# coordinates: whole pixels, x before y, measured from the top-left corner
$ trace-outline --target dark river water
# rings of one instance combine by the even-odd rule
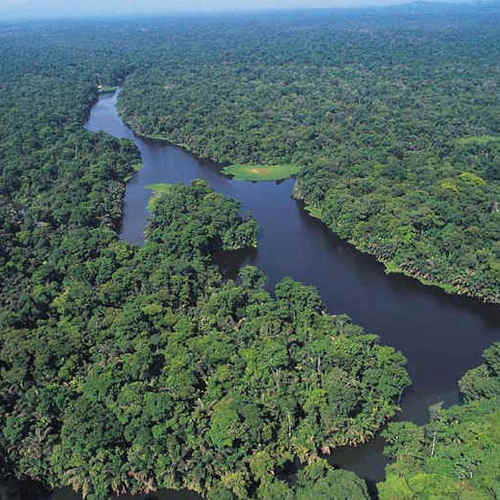
[[[369,332],[379,334],[382,342],[402,351],[408,361],[408,370],[414,384],[404,395],[401,402],[402,412],[399,418],[421,424],[427,420],[429,405],[440,402],[447,406],[459,402],[457,382],[464,372],[480,363],[483,349],[500,338],[500,307],[480,304],[471,300],[446,295],[439,289],[422,285],[416,281],[399,275],[385,275],[383,266],[370,256],[362,254],[338,238],[321,223],[304,212],[302,203],[291,198],[294,181],[253,183],[232,180],[220,174],[216,165],[203,161],[176,147],[163,143],[137,137],[123,124],[116,110],[117,94],[101,97],[92,109],[86,128],[94,132],[103,131],[116,137],[134,140],[140,151],[144,166],[127,185],[121,238],[135,244],[141,244],[148,214],[146,206],[151,193],[146,186],[153,183],[187,183],[196,178],[204,178],[214,190],[240,200],[243,212],[254,216],[260,227],[257,250],[222,256],[219,263],[229,275],[245,264],[256,265],[267,274],[271,286],[286,275],[317,288],[330,313],[346,313]],[[385,463],[382,453],[383,440],[379,438],[367,445],[354,449],[337,450],[330,462],[352,470],[370,482],[382,480]],[[197,498],[188,494],[167,494],[154,497],[168,500]],[[54,500],[68,500],[74,496],[60,492],[48,497]]]

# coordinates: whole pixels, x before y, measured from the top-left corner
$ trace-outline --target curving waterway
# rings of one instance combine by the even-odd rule
[[[198,159],[181,149],[162,142],[137,137],[121,120],[116,109],[118,94],[101,96],[92,109],[86,128],[93,132],[105,132],[115,137],[133,140],[141,152],[143,167],[127,184],[121,238],[133,244],[141,244],[148,215],[147,202],[151,195],[146,186],[153,183],[187,183],[196,178],[204,178],[215,191],[240,200],[243,213],[250,213],[257,221],[260,227],[257,250],[238,252],[220,257],[218,262],[225,273],[235,274],[241,265],[252,264],[262,269],[268,277],[270,287],[286,275],[317,288],[330,313],[346,313],[369,332],[379,334],[383,343],[393,346],[406,356],[413,385],[403,396],[401,403],[402,412],[399,418],[421,424],[427,420],[429,405],[440,402],[447,406],[459,402],[457,381],[467,370],[479,364],[483,349],[500,338],[500,307],[477,303],[468,299],[446,295],[439,289],[422,285],[415,280],[398,275],[385,275],[383,266],[372,257],[359,252],[338,238],[320,222],[306,214],[301,203],[291,198],[294,181],[253,183],[232,180],[220,174],[216,165]],[[370,444],[354,449],[340,449],[330,458],[332,463],[352,470],[370,482],[383,480],[384,463],[382,438],[377,438]],[[169,493],[154,498],[182,499],[197,498],[187,493]],[[64,500],[76,498],[68,493],[51,499]]]

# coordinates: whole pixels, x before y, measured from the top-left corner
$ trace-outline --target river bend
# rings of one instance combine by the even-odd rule
[[[422,424],[427,420],[427,406],[441,401],[446,406],[459,402],[457,381],[466,371],[480,363],[482,350],[500,338],[500,310],[498,306],[481,304],[466,298],[447,295],[438,288],[425,286],[415,280],[399,275],[385,275],[383,266],[372,257],[361,253],[337,237],[320,222],[304,212],[302,203],[290,198],[294,181],[252,183],[232,180],[222,175],[216,165],[199,159],[177,147],[161,142],[137,137],[120,119],[117,110],[118,93],[101,96],[92,109],[86,128],[93,132],[105,132],[115,137],[133,140],[141,152],[143,167],[127,184],[121,238],[138,246],[144,242],[144,229],[148,216],[147,203],[152,193],[146,186],[153,183],[187,183],[196,178],[205,179],[214,190],[240,200],[243,212],[254,216],[260,227],[257,250],[237,252],[222,256],[218,263],[227,274],[235,274],[241,265],[252,264],[262,269],[268,277],[270,287],[286,275],[317,288],[330,313],[346,313],[369,332],[379,334],[382,342],[390,345],[403,352],[408,361],[408,371],[414,383],[401,400],[402,412],[399,418]],[[330,461],[335,464],[352,470],[370,482],[383,480],[385,461],[382,455],[383,441],[379,438],[367,445],[354,449],[339,449]],[[165,500],[199,498],[186,492],[161,494],[157,497]],[[67,492],[52,494],[51,499],[67,500],[79,497]]]

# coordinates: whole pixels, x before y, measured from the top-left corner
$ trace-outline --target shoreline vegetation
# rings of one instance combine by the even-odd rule
[[[445,291],[492,303],[500,303],[500,163],[498,71],[498,24],[486,7],[450,7],[431,16],[423,13],[429,6],[420,5],[414,13],[418,28],[404,20],[394,48],[393,14],[370,20],[355,19],[361,30],[354,32],[345,29],[345,19],[331,17],[320,27],[311,19],[299,29],[297,22],[282,21],[290,30],[270,31],[264,42],[259,31],[243,28],[229,55],[209,41],[173,67],[169,58],[160,56],[152,68],[141,68],[127,76],[119,106],[126,123],[152,137],[165,137],[199,157],[227,166],[222,171],[241,180],[267,180],[282,176],[253,166],[296,165],[306,205],[312,205],[331,231],[382,261],[390,272],[400,271],[426,284],[435,283]],[[443,28],[453,15],[463,42],[459,46],[451,42]],[[478,52],[476,31],[480,25],[484,30],[483,49]],[[373,40],[361,34],[378,32]],[[335,52],[326,47],[349,47]]]
[[[131,130],[136,137],[146,140],[153,141],[158,141],[180,149],[197,158],[198,160],[211,162],[217,164],[217,161],[209,157],[204,157],[197,153],[185,143],[177,143],[165,135],[157,134],[149,134],[141,130],[141,128],[134,121],[128,120],[120,106],[120,99],[118,99],[117,110],[120,117],[125,126]],[[124,91],[124,85],[115,88],[117,90]]]
[[[365,245],[363,241],[357,240],[347,237],[334,224],[328,224],[321,207],[306,199],[301,190],[303,179],[299,177],[299,181],[294,184],[292,196],[296,199],[304,202],[304,210],[311,216],[319,220],[327,226],[329,230],[361,252],[370,255],[383,265],[386,274],[400,274],[416,280],[424,285],[437,287],[449,295],[455,295],[469,298],[484,303],[496,304],[500,303],[500,297],[493,297],[483,296],[456,285],[433,279],[429,275],[416,268],[402,266],[379,254],[375,246]],[[266,165],[260,164],[233,164],[228,166],[222,167],[221,172],[225,175],[239,181],[257,182],[262,181],[277,181],[300,176],[301,167],[293,164]],[[136,135],[149,139],[164,141],[181,148],[197,158],[202,159],[200,155],[185,144],[175,144],[165,137],[157,135],[146,135],[135,131],[131,123],[126,121],[126,116],[121,113],[120,107],[118,107],[121,118]],[[500,137],[486,136],[468,136],[457,139],[456,143],[461,146],[487,145],[493,143],[500,142]],[[154,193],[148,203],[148,209],[151,210],[161,193],[168,190],[168,185],[157,184],[148,186]],[[461,178],[470,178],[477,184],[484,184],[483,180],[474,174],[462,173]],[[440,185],[451,185],[456,190],[456,185],[444,182]],[[216,158],[206,158],[206,160],[216,162]]]
[[[395,274],[399,274],[418,281],[423,285],[436,287],[443,291],[449,295],[455,295],[475,300],[481,303],[490,304],[498,304],[498,301],[490,301],[485,298],[470,294],[456,288],[452,285],[427,278],[421,276],[418,271],[413,271],[400,267],[392,261],[386,260],[380,256],[373,250],[362,245],[362,243],[351,239],[341,237],[335,229],[329,226],[322,217],[321,208],[310,204],[294,192],[293,195],[294,198],[303,202],[303,209],[308,215],[320,221],[331,231],[358,251],[371,256],[384,266],[384,271],[386,275]]]
[[[416,280],[424,285],[437,287],[449,295],[456,295],[476,300],[482,303],[496,304],[500,303],[500,297],[490,297],[471,292],[462,284],[458,286],[434,279],[427,273],[415,268],[399,265],[392,260],[384,257],[377,252],[377,247],[372,245],[366,245],[363,241],[350,238],[343,235],[341,230],[333,224],[328,224],[321,207],[308,200],[301,192],[302,178],[300,178],[301,167],[293,164],[261,165],[263,164],[233,164],[228,166],[222,167],[221,172],[225,175],[239,181],[257,182],[262,181],[278,181],[294,177],[300,180],[294,184],[292,196],[296,199],[304,202],[304,210],[311,216],[319,220],[327,226],[329,230],[361,252],[370,255],[383,265],[386,274],[400,274]],[[500,142],[500,137],[487,135],[483,136],[466,136],[455,140],[458,146],[480,146]],[[165,137],[157,135],[146,135],[135,131],[132,124],[126,121],[126,116],[121,114],[119,106],[118,108],[121,118],[137,135],[148,139],[164,141],[181,148],[197,158],[202,159],[201,155],[184,144],[175,144]],[[159,184],[151,188],[155,193],[147,204],[150,211],[163,190],[168,190]],[[483,180],[474,174],[462,173],[461,178],[472,179],[474,184],[484,184]],[[458,192],[456,185],[445,181],[440,184],[446,187],[451,186],[455,192]],[[216,158],[204,158],[209,161],[216,162]]]
[[[424,425],[418,426],[410,422],[393,422],[381,433],[386,440],[384,454],[391,460],[386,469],[385,481],[376,484],[380,500],[446,498],[460,498],[473,500],[496,499],[498,490],[498,457],[500,453],[500,364],[500,343],[495,343],[483,352],[483,364],[467,371],[458,384],[464,403],[444,409],[440,403],[429,407],[430,421]]]
[[[398,264],[393,259],[382,256],[380,246],[367,242],[361,237],[354,238],[345,234],[346,228],[330,216],[327,216],[321,206],[308,200],[301,191],[302,184],[300,181],[295,183],[292,195],[295,199],[302,201],[304,209],[309,215],[321,221],[326,227],[340,238],[350,244],[358,251],[372,256],[380,263],[384,266],[384,271],[387,275],[392,274],[400,274],[415,280],[426,286],[433,286],[438,288],[449,295],[454,295],[468,298],[486,304],[500,304],[500,298],[480,294],[479,292],[474,293],[467,289],[463,280],[456,285],[435,279],[429,274],[411,265]]]
[[[280,181],[295,177],[300,173],[301,167],[295,164],[232,164],[230,165],[221,167],[220,172],[224,175],[238,181],[249,181],[253,182],[268,181]],[[156,134],[148,134],[135,127],[133,123],[127,119],[118,105],[117,107],[120,117],[125,125],[137,136],[145,139],[164,142],[181,149],[200,160],[217,163],[216,159],[212,158],[204,158],[186,144],[182,143],[176,143],[164,135]]]
[[[300,191],[300,183],[295,182],[292,197],[304,203],[303,208],[308,215],[321,221],[331,231],[340,238],[350,244],[358,251],[371,256],[384,266],[384,271],[387,275],[394,274],[400,274],[417,281],[425,286],[435,286],[447,294],[465,297],[476,300],[482,303],[498,304],[500,301],[479,296],[445,282],[441,282],[421,275],[424,274],[416,269],[405,268],[398,265],[393,261],[377,254],[376,249],[368,247],[361,242],[341,235],[338,229],[328,224],[324,218],[320,207],[306,200]],[[222,168],[221,172],[225,175],[239,181],[277,181],[295,177],[300,173],[301,167],[291,164],[275,165],[243,164],[234,164]],[[490,136],[468,136],[457,139],[457,144],[464,145],[480,145],[495,142],[500,142],[500,137]],[[167,183],[149,184],[147,188],[152,190],[153,194],[149,201],[147,206],[150,211],[154,210],[155,204],[164,192],[168,192],[172,185]],[[153,140],[165,141],[176,147],[180,147],[192,155],[200,158],[195,151],[190,150],[186,145],[174,144],[164,136],[145,135],[134,130],[131,123],[126,123],[125,116],[121,115],[119,106],[118,108],[121,118],[136,135]],[[212,162],[216,159],[207,159]]]
[[[308,215],[321,221],[330,231],[354,247],[357,251],[371,256],[384,266],[384,271],[387,275],[392,274],[400,274],[416,280],[424,285],[437,287],[449,295],[464,296],[485,303],[497,303],[478,296],[461,291],[449,284],[422,277],[419,272],[405,269],[396,265],[393,261],[387,260],[380,256],[372,249],[366,247],[360,242],[341,236],[337,230],[329,226],[323,218],[321,207],[308,202],[303,196],[298,188],[299,184],[295,183],[292,194],[293,198],[304,202],[303,209]],[[225,175],[239,181],[273,181],[284,180],[296,176],[300,171],[300,167],[296,165],[282,165],[234,164],[222,168],[221,172]],[[173,185],[168,183],[156,183],[147,186],[153,193],[147,204],[148,211],[153,211],[156,204],[163,194],[170,191]],[[168,138],[156,135],[146,135],[133,129],[132,123],[126,123],[126,117],[122,116],[118,107],[120,116],[126,125],[138,136],[153,140],[165,141],[176,147],[180,147],[192,155],[198,157],[196,152],[189,150],[186,145],[173,144]],[[486,136],[469,136],[457,139],[457,143],[464,145],[477,144],[483,144],[491,142],[500,141],[500,137]],[[208,160],[215,161],[213,158]]]
[[[269,181],[280,181],[295,177],[300,173],[301,167],[295,164],[232,164],[227,166],[223,166],[220,171],[224,175],[238,181],[248,181],[252,182]],[[145,139],[165,142],[175,147],[180,148],[200,160],[206,160],[217,163],[215,159],[211,158],[204,158],[199,155],[186,144],[182,143],[177,144],[164,135],[156,134],[148,134],[135,127],[133,123],[127,119],[126,115],[122,113],[120,106],[118,104],[117,109],[124,124],[137,136]],[[162,191],[162,183],[158,184],[153,184],[147,187],[157,193]],[[154,203],[154,197],[149,201]],[[116,91],[119,87],[114,88]]]
[[[0,89],[0,150],[2,161],[0,180],[1,265],[5,272],[0,297],[0,476],[26,477],[72,488],[90,500],[126,493],[151,493],[161,488],[190,489],[213,499],[367,498],[366,483],[352,473],[331,467],[322,459],[339,447],[365,444],[398,412],[401,396],[410,383],[404,356],[341,314],[329,315],[316,289],[286,277],[267,292],[265,275],[254,266],[243,267],[237,279],[224,281],[212,260],[215,253],[257,245],[257,221],[240,215],[241,204],[210,189],[203,180],[186,185],[151,184],[155,199],[142,248],[118,240],[126,180],[139,164],[139,151],[132,142],[87,132],[81,126],[96,95],[96,75],[107,83],[127,80],[125,96],[141,128],[172,136],[195,154],[250,168],[282,162],[302,167],[293,192],[337,235],[395,266],[395,258],[451,280],[462,267],[477,290],[497,295],[500,278],[500,147],[492,134],[498,133],[498,16],[482,7],[440,7],[446,14],[428,16],[419,4],[406,25],[398,7],[367,20],[352,12],[345,14],[356,29],[345,29],[345,18],[335,13],[326,24],[304,13],[262,27],[239,25],[227,32],[211,22],[167,26],[172,38],[164,38],[162,21],[133,20],[125,38],[122,24],[78,23],[72,31],[41,23],[6,41]],[[443,498],[473,487],[481,499],[498,492],[498,408],[500,357],[496,346],[485,351],[485,363],[465,375],[459,388],[471,405],[431,413],[431,423],[421,428],[399,422],[386,436],[397,462],[380,490],[382,500],[414,498],[419,485],[424,497],[431,487]],[[296,483],[286,475],[287,465],[302,463]],[[449,34],[449,20],[453,19],[462,44]]]

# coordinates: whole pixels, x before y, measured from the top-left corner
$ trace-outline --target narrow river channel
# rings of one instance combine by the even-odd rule
[[[413,384],[401,400],[402,412],[399,418],[421,424],[427,419],[429,405],[440,402],[447,406],[459,402],[457,382],[464,372],[480,363],[483,349],[500,338],[500,307],[480,304],[468,299],[449,296],[437,288],[424,286],[414,280],[398,275],[386,275],[382,266],[371,257],[360,253],[334,235],[321,223],[305,213],[301,203],[291,198],[294,181],[253,183],[232,180],[220,174],[216,165],[203,161],[176,147],[160,142],[137,137],[122,123],[116,108],[118,94],[102,96],[92,109],[86,128],[94,132],[105,132],[115,137],[133,140],[140,150],[144,167],[127,184],[121,238],[133,244],[141,244],[148,213],[146,206],[151,193],[146,186],[153,183],[187,183],[196,178],[204,178],[214,190],[241,201],[243,213],[252,213],[260,227],[257,250],[224,256],[219,263],[226,273],[235,273],[241,265],[250,264],[258,266],[267,274],[271,287],[285,275],[317,287],[330,313],[346,313],[369,332],[379,334],[382,342],[402,351],[408,361],[408,368]],[[338,450],[330,461],[355,472],[370,482],[382,480],[385,463],[382,453],[383,440],[379,438],[367,445],[354,449]],[[154,497],[168,500],[195,497],[175,493]],[[62,500],[76,498],[68,495],[51,497]]]

